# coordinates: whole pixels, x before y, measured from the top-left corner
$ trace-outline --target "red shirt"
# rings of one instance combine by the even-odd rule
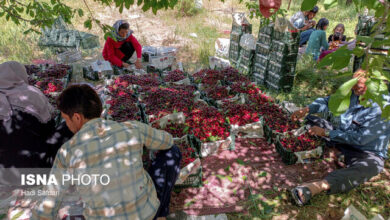
[[[115,65],[119,67],[122,67],[122,63],[123,63],[122,59],[125,55],[121,52],[120,48],[124,42],[131,42],[137,54],[137,58],[141,58],[142,54],[142,47],[135,37],[131,35],[124,41],[122,41],[118,42],[109,37],[107,38],[102,54],[104,59],[108,61],[113,65]]]

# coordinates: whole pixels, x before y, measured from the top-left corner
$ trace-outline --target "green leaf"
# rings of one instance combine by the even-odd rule
[[[126,9],[129,9],[132,4],[133,4],[132,1],[128,0],[125,0],[125,5]]]
[[[263,171],[257,176],[260,177],[266,177],[267,176],[267,172]]]
[[[187,126],[183,129],[183,133],[187,134],[190,127],[188,126]]]
[[[329,109],[335,116],[339,116],[342,114],[349,108],[350,104],[350,96],[352,93],[353,92],[349,91],[348,96],[343,97],[343,96],[332,95],[329,100],[329,105],[328,103]]]
[[[253,142],[249,141],[248,143],[254,146],[258,146]]]
[[[302,12],[303,11],[307,11],[312,10],[315,5],[316,5],[318,0],[303,0],[301,7]]]
[[[363,49],[359,47],[355,47],[352,52],[354,52],[352,53],[358,57],[360,57],[364,55],[364,50]]]
[[[232,182],[232,177],[230,176],[226,176],[227,179],[231,182]]]
[[[237,161],[237,163],[241,165],[245,165],[245,162],[243,160],[239,159],[235,160]]]
[[[390,120],[390,105],[387,105],[382,111],[382,118],[385,118],[386,120]]]
[[[84,14],[83,10],[80,8],[79,10],[78,8],[78,13],[79,17],[82,17]]]
[[[120,4],[119,12],[122,14],[124,7],[123,1],[121,5]]]
[[[374,38],[367,36],[362,36],[358,35],[357,37],[357,41],[361,41],[365,43],[367,45],[373,42],[374,40]]]
[[[242,178],[245,182],[247,180],[247,176],[242,176]]]
[[[337,6],[338,2],[338,0],[325,0],[324,3],[325,9],[327,10],[333,7]]]
[[[93,28],[92,27],[92,23],[91,19],[89,19],[84,22],[84,27],[88,28],[89,29]]]
[[[224,169],[226,172],[229,172],[230,168],[230,165]]]
[[[192,200],[188,202],[185,204],[184,203],[184,207],[188,207],[194,204],[196,200],[194,199],[192,199]]]
[[[326,56],[318,63],[318,67],[320,68],[331,65],[333,69],[341,69],[345,67],[349,64],[352,53],[347,47],[347,45],[346,45],[342,47],[341,47],[334,52]]]
[[[217,174],[216,177],[222,180],[226,177],[225,176]]]
[[[351,90],[353,86],[357,83],[358,79],[359,78],[354,78],[350,80],[349,80],[339,87],[337,91],[332,95],[330,97],[328,105],[331,112],[336,116],[338,116],[345,112],[349,107],[350,103],[350,97],[352,93]]]

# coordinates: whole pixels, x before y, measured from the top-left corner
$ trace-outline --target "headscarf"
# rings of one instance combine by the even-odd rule
[[[113,34],[116,39],[116,41],[123,41],[127,39],[133,32],[133,31],[129,29],[128,33],[127,34],[125,38],[124,36],[124,38],[119,35],[119,28],[122,24],[127,23],[128,23],[127,21],[123,20],[119,20],[115,22],[113,26],[114,29]]]
[[[14,110],[24,111],[22,112],[28,113],[34,116],[42,123],[47,123],[51,118],[53,112],[53,108],[48,101],[48,100],[44,95],[39,89],[32,86],[28,85],[28,81],[27,74],[25,67],[21,64],[15,61],[11,61],[0,64],[0,120],[9,120],[12,115]]]

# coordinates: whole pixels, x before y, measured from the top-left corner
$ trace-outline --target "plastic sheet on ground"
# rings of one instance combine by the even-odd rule
[[[229,53],[230,39],[224,38],[218,38],[215,43],[216,56],[228,58]]]
[[[340,220],[369,220],[361,213],[352,205],[351,205],[349,206],[348,206],[344,213],[344,215],[342,219]],[[386,220],[379,214],[377,215],[370,220]]]
[[[209,56],[209,63],[210,69],[219,69],[226,68],[230,66],[230,62],[228,60],[221,58],[213,56]]]
[[[257,121],[259,122],[256,122],[248,124],[241,126],[236,125],[232,125],[231,133],[235,135],[239,138],[264,138],[263,123],[262,121]],[[244,135],[239,135],[242,134]]]

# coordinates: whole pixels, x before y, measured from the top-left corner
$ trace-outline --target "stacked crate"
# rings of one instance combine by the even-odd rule
[[[250,46],[254,46],[255,40],[253,36],[251,35],[245,35],[247,36],[241,38],[241,41],[243,41],[245,39],[249,40],[246,42],[251,45],[245,45],[245,43],[243,42],[240,42],[240,56],[237,64],[237,68],[241,74],[248,75],[246,76],[251,76],[252,74],[253,67],[252,67],[255,50],[255,49]],[[253,42],[254,43],[249,43],[249,42]]]
[[[374,32],[373,28],[376,23],[375,19],[373,16],[369,16],[361,15],[359,18],[358,23],[355,30],[358,36],[369,36]],[[388,52],[390,48],[389,46],[381,46],[379,47],[372,47],[369,51],[370,54],[378,56],[388,56]],[[355,56],[353,65],[353,69],[354,73],[357,69],[361,68],[365,56],[364,55],[361,57],[357,57]],[[385,37],[385,33],[382,33],[375,36],[375,40],[384,40],[389,38]],[[361,44],[356,45],[364,50],[365,46],[365,45],[361,43]],[[383,70],[390,73],[390,69],[384,66]]]
[[[276,90],[291,90],[294,82],[296,65],[299,46],[299,32],[280,32],[275,29],[272,34],[272,40],[270,49],[267,75],[265,79],[266,85],[270,88]]]
[[[239,46],[240,40],[242,35],[247,33],[251,34],[252,32],[252,25],[250,24],[245,24],[239,25],[233,22],[232,26],[232,30],[230,36],[229,58],[229,60],[233,65],[237,66],[239,58],[240,58],[240,44]]]
[[[265,80],[267,76],[269,57],[271,49],[272,34],[274,29],[272,24],[271,24],[259,29],[258,40],[256,44],[256,49],[254,57],[253,74],[254,80],[259,84],[263,85],[265,84]]]

